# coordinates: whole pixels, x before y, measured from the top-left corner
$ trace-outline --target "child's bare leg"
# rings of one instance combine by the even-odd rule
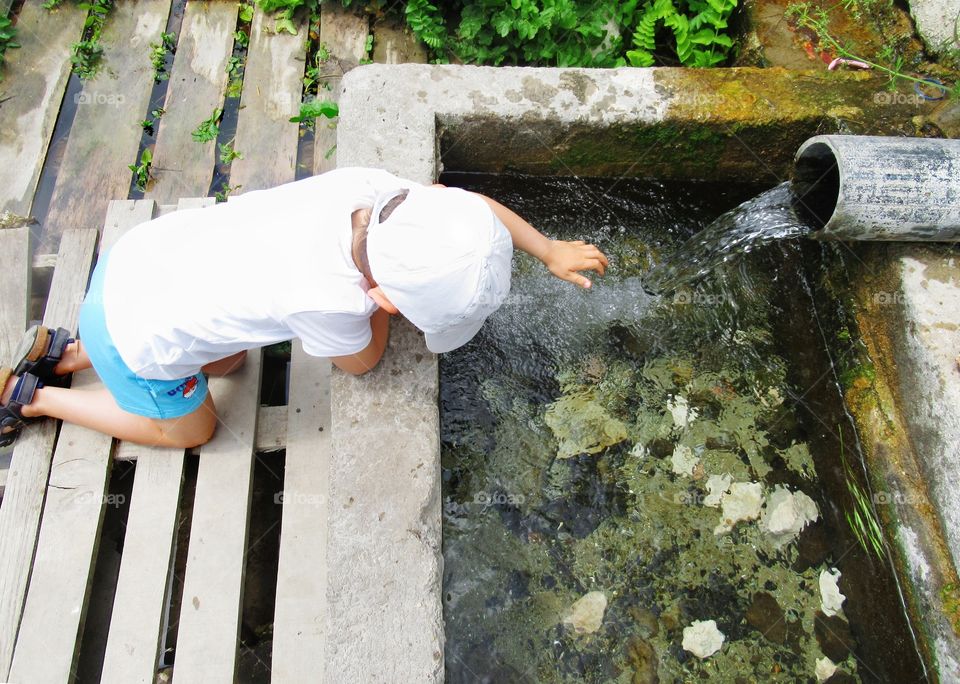
[[[91,367],[91,362],[80,340],[76,340],[66,346],[60,361],[57,364],[53,371],[58,375],[64,375],[86,369]]]
[[[47,416],[57,418],[95,430],[121,439],[147,445],[180,448],[190,448],[207,442],[212,436],[216,426],[217,418],[212,396],[208,394],[203,404],[191,413],[179,418],[163,420],[150,418],[130,413],[120,408],[106,388],[90,390],[44,387],[37,390],[31,404],[24,406],[22,414],[26,417]],[[5,398],[13,388],[8,388]]]
[[[209,376],[220,377],[228,375],[238,370],[244,365],[247,354],[248,353],[244,350],[205,365],[200,369]]]

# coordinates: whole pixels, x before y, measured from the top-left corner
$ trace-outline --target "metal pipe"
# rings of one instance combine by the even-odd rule
[[[792,186],[797,212],[814,228],[811,237],[828,240],[954,241],[960,239],[960,140],[840,135],[820,135],[807,140],[796,153]]]

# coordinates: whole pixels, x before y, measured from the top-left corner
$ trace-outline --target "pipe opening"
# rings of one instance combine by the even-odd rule
[[[824,143],[814,143],[802,151],[796,161],[792,187],[795,209],[800,217],[815,230],[821,230],[832,217],[838,202],[840,183],[838,163],[831,146]]]

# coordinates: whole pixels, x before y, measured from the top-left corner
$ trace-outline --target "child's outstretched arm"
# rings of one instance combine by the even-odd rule
[[[504,224],[510,233],[515,247],[527,252],[544,263],[555,276],[586,288],[591,287],[591,280],[579,272],[592,269],[602,276],[608,264],[607,257],[594,245],[579,241],[572,242],[549,239],[517,214],[493,199],[477,193],[482,198],[490,205],[496,215]]]

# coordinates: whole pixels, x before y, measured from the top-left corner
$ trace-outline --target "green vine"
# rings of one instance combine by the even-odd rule
[[[0,68],[1,70],[5,57],[5,53],[7,49],[20,47],[16,40],[16,28],[7,16],[0,16]],[[2,80],[2,72],[0,72],[0,80]]]

